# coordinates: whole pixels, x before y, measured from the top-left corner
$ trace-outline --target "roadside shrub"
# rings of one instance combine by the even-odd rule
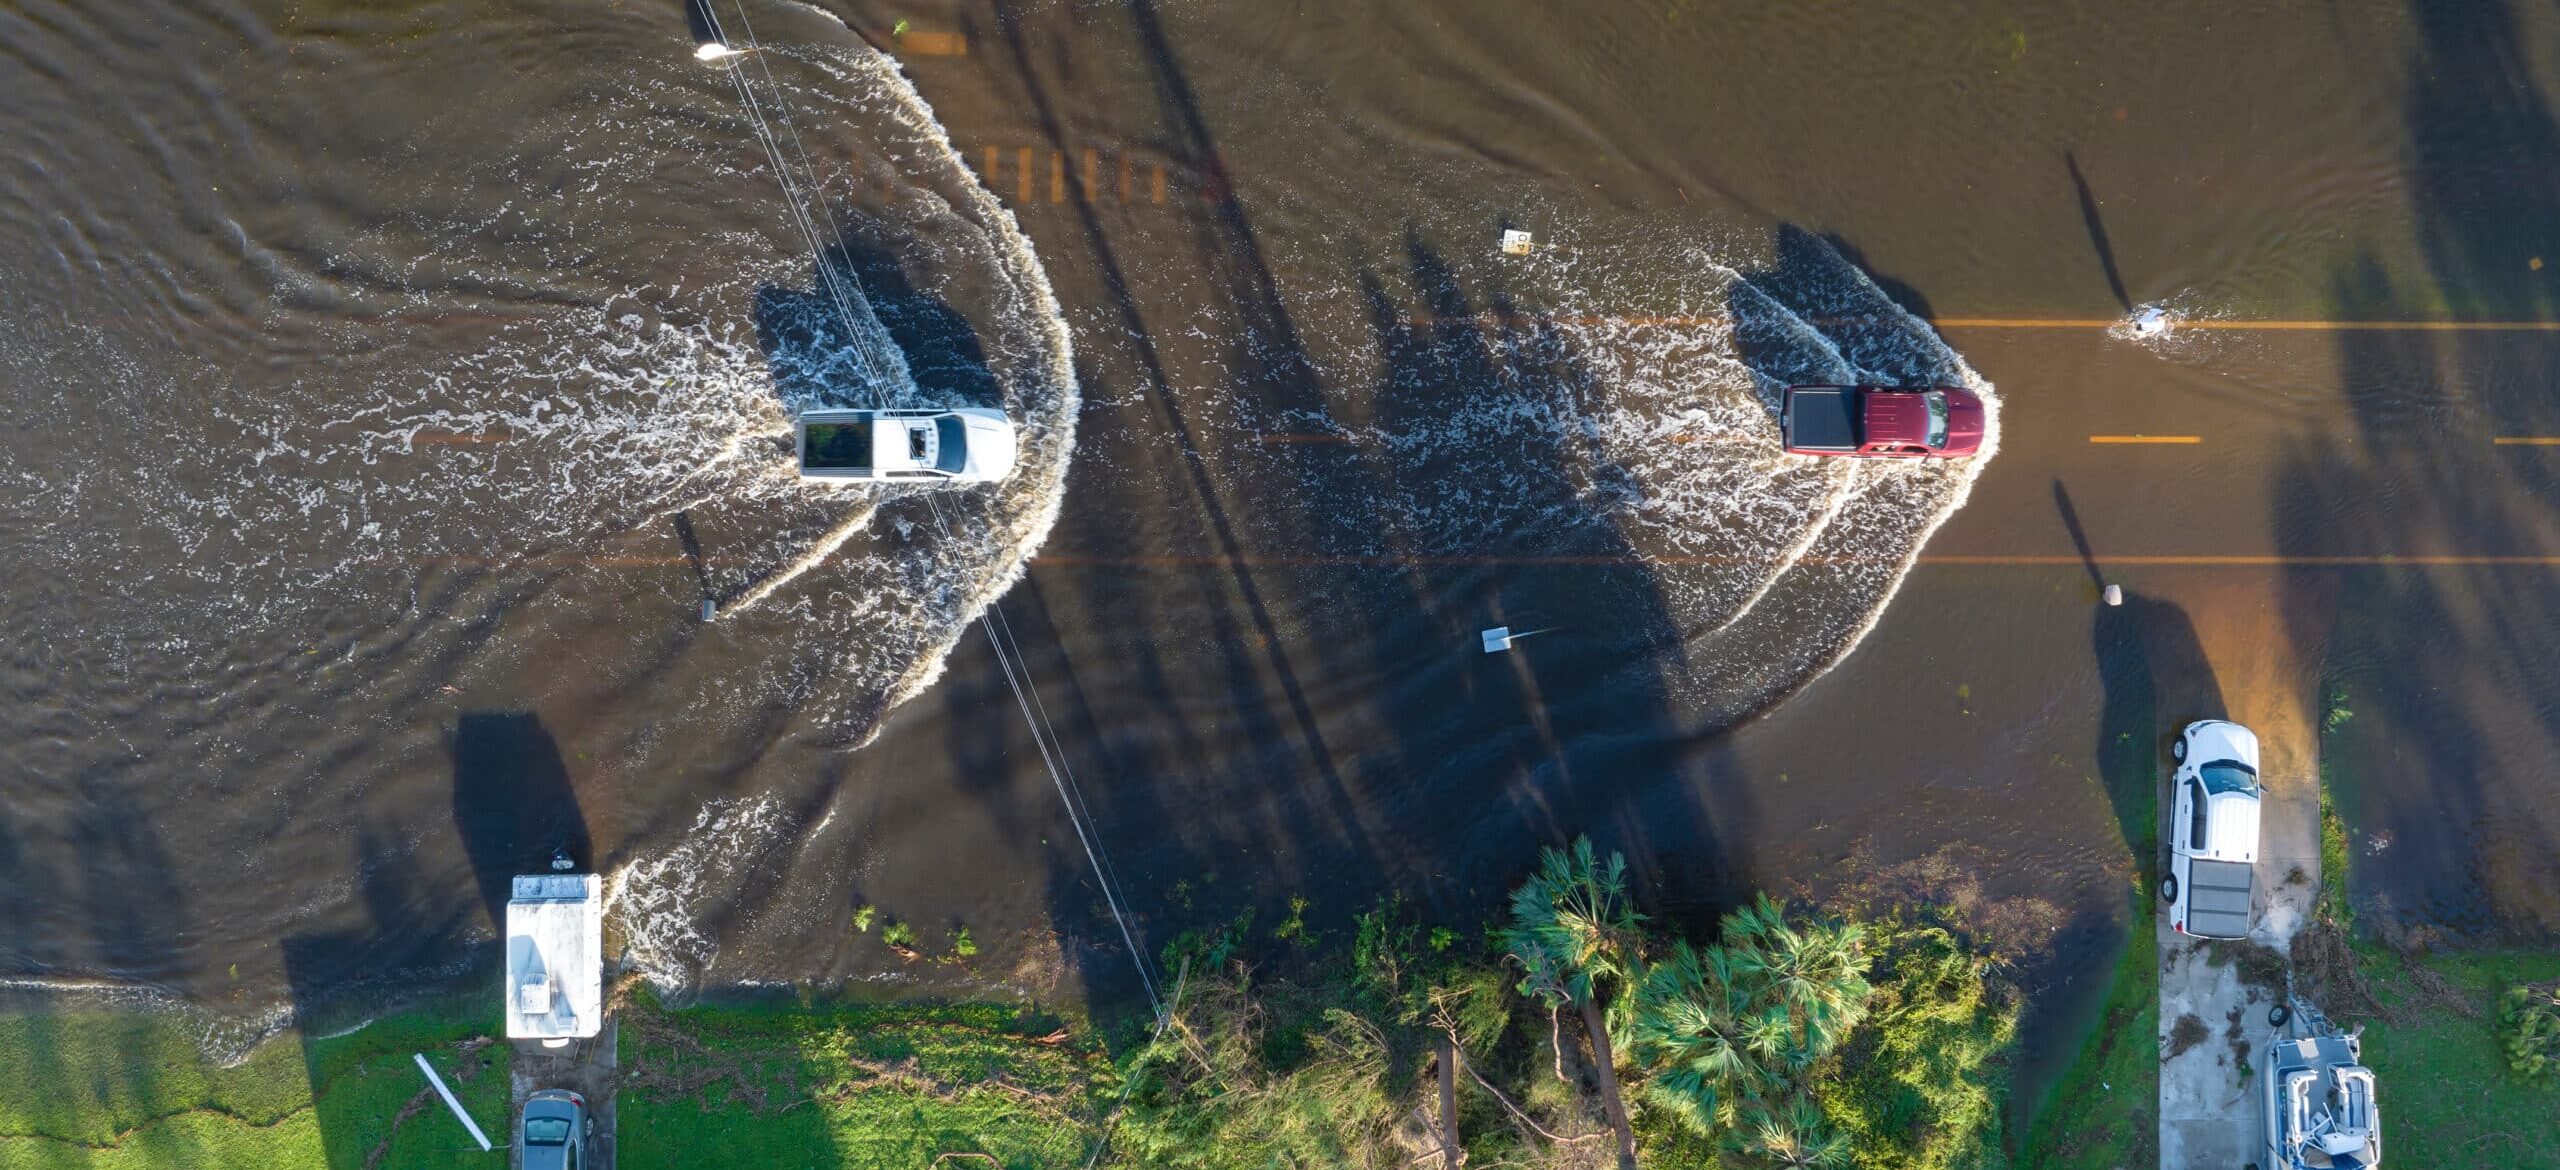
[[[2531,1081],[2549,1081],[2560,1068],[2560,983],[2514,987],[2503,996],[2498,1026],[2501,1044],[2511,1069]]]
[[[1820,1082],[1815,1096],[1852,1151],[1852,1163],[1864,1170],[1974,1170],[2004,1166],[2002,1111],[2006,1070],[2003,1055],[2014,1038],[2019,1009],[2016,999],[1992,974],[1992,962],[1944,927],[1890,921],[1870,923],[1867,939],[1876,958],[1867,1021],[1838,1055],[1835,1075]]]

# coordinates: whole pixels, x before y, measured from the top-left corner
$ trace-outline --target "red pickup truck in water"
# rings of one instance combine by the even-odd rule
[[[1984,427],[1984,406],[1972,392],[1955,387],[1791,386],[1785,391],[1781,417],[1782,447],[1792,454],[1876,458],[1951,458],[1972,455],[1980,448]]]

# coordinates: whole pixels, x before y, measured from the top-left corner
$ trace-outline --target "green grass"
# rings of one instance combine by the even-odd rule
[[[627,1170],[703,1166],[911,1168],[951,1153],[986,1154],[1008,1168],[1076,1165],[1086,1157],[1117,1083],[1108,1060],[1093,1041],[1050,1018],[993,1005],[770,1003],[663,1010],[644,1000],[625,1012],[621,1025],[623,1086],[619,1100],[619,1164]],[[986,1160],[972,1157],[943,1164],[985,1166]]]
[[[391,1131],[392,1117],[424,1086],[410,1055],[423,1050],[451,1082],[460,1059],[455,1042],[492,1031],[496,1023],[449,1003],[403,1012],[343,1037],[306,1043],[291,1032],[260,1045],[236,1066],[225,1068],[203,1057],[183,1019],[164,1013],[90,1010],[0,1015],[0,1170],[148,1167],[358,1168]],[[382,1164],[385,1168],[496,1165],[440,1106],[401,1127]],[[507,1115],[506,1050],[498,1044],[469,1059],[488,1062],[457,1090],[483,1127],[502,1141]]]
[[[2114,1170],[2121,1167],[2149,1167],[2157,1164],[2158,1038],[2158,977],[2151,898],[2137,896],[2133,918],[2096,1025],[2075,1060],[2036,1113],[2016,1164],[2041,1170]]]
[[[2532,1084],[2508,1069],[2494,1034],[2495,998],[2518,983],[2560,979],[2560,953],[2439,952],[2419,960],[2482,1010],[2479,1018],[2466,1017],[2418,989],[2404,974],[2401,960],[2377,946],[2359,946],[2360,965],[2380,1000],[2408,1022],[2371,1021],[2363,1034],[2363,1061],[2375,1070],[2385,1126],[2386,1160],[2413,1166],[2493,1166],[2523,1168],[2560,1168],[2560,1087]]]

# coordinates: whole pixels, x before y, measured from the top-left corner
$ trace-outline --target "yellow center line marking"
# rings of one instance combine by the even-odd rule
[[[2492,439],[2493,445],[2504,446],[2560,446],[2560,436],[2497,436]]]
[[[911,31],[899,36],[898,45],[910,55],[949,56],[966,55],[967,41],[965,34],[954,32],[933,32]]]
[[[2091,444],[2165,444],[2192,445],[2201,443],[2201,437],[2193,435],[2092,435],[2087,437]]]

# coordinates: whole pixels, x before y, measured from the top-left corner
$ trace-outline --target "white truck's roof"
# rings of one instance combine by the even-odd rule
[[[586,1038],[597,1034],[602,1024],[602,903],[600,878],[593,874],[516,875],[506,913],[504,1000],[508,1036],[512,1039]]]

